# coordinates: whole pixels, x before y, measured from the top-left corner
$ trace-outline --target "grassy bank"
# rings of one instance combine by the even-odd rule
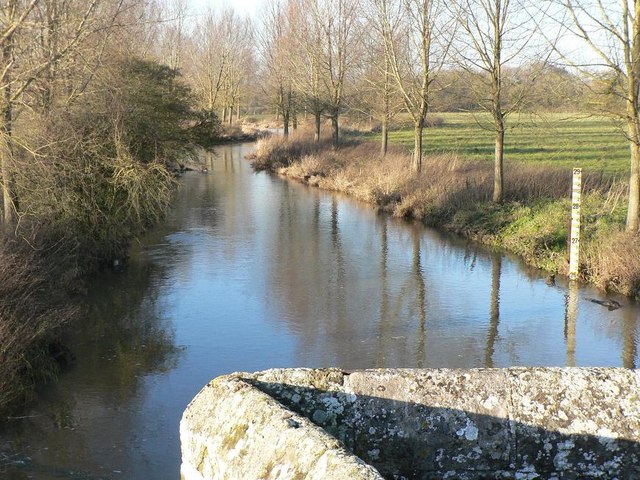
[[[561,275],[568,274],[567,240],[569,232],[571,171],[533,163],[509,162],[505,168],[505,203],[497,206],[490,201],[493,181],[492,164],[485,161],[464,159],[454,154],[427,155],[422,172],[418,174],[411,173],[409,153],[404,149],[395,145],[384,159],[380,157],[378,143],[353,141],[334,151],[328,142],[315,143],[302,134],[287,140],[275,137],[259,141],[253,164],[257,170],[270,170],[320,188],[343,192],[374,205],[396,216],[420,219],[428,225],[448,229],[492,246],[505,248],[523,257],[527,263]],[[627,186],[608,175],[586,173],[583,179],[583,241],[581,265],[581,279],[606,289],[637,297],[640,292],[640,240],[623,232],[626,209]]]

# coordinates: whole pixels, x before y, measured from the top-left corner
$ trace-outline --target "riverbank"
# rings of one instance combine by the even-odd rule
[[[227,125],[222,126],[219,134],[204,151],[212,151],[217,146],[255,142],[271,135],[272,131],[267,127],[253,123],[244,122],[240,124]],[[188,155],[178,159],[173,159],[165,162],[168,169],[176,175],[180,175],[189,171],[206,172],[206,166],[202,162],[199,155]]]
[[[57,380],[59,374],[74,364],[75,356],[62,339],[64,330],[78,324],[87,315],[84,303],[89,279],[107,269],[119,270],[124,266],[130,242],[164,218],[177,185],[167,166],[157,163],[142,165],[135,161],[130,161],[93,175],[93,183],[84,183],[86,193],[104,188],[105,197],[79,198],[64,198],[70,191],[56,192],[63,201],[56,205],[50,204],[51,199],[43,199],[42,208],[51,209],[51,219],[39,214],[30,219],[27,215],[13,230],[5,229],[0,234],[0,423],[9,418],[9,414],[22,411],[37,395],[38,390],[46,384]],[[118,199],[107,204],[106,193]],[[91,176],[92,171],[85,171],[72,174]],[[84,201],[82,208],[70,208],[70,203],[75,206]]]
[[[73,364],[75,355],[59,339],[65,327],[80,321],[84,312],[82,306],[88,280],[105,268],[121,269],[126,260],[128,247],[134,238],[158,223],[169,207],[176,185],[173,176],[189,170],[206,171],[206,167],[198,161],[198,156],[192,153],[179,159],[173,157],[142,166],[132,157],[122,164],[92,176],[88,172],[70,170],[67,177],[77,177],[77,183],[87,187],[99,179],[110,184],[103,189],[119,195],[117,202],[108,209],[94,195],[89,204],[83,205],[90,211],[65,204],[50,205],[48,199],[38,199],[38,206],[54,212],[48,220],[40,214],[24,221],[13,231],[0,232],[0,351],[0,424],[9,413],[20,410],[34,398],[39,387],[56,379],[61,372]],[[214,145],[251,142],[269,135],[268,131],[255,125],[224,126]],[[46,175],[39,175],[37,180],[47,179]]]
[[[314,142],[301,134],[286,139],[273,137],[259,141],[252,165],[257,170],[268,170],[309,185],[349,194],[395,216],[422,220],[426,225],[454,232],[493,247],[502,248],[521,256],[527,264],[549,271],[550,275],[568,275],[568,244],[570,209],[571,170],[546,166],[508,163],[505,167],[505,203],[498,205],[491,202],[492,182],[492,167],[490,163],[464,159],[452,154],[426,156],[421,174],[410,171],[410,155],[401,147],[392,147],[384,158],[380,156],[378,143],[350,141],[336,151],[328,141]],[[627,185],[615,178],[586,172],[583,178],[582,258],[580,268],[580,279],[606,290],[637,298],[640,294],[640,238],[624,233]]]
[[[228,125],[224,126],[220,135],[216,142],[216,145],[220,145],[234,143],[241,143],[254,142],[271,134],[269,128],[254,123],[244,122],[242,124],[236,125]]]

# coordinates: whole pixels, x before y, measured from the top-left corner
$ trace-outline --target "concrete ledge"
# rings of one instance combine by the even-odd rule
[[[206,386],[187,408],[180,425],[183,461],[182,472],[184,479],[337,479],[514,478],[523,479],[546,478],[640,478],[640,373],[634,370],[594,368],[515,368],[511,369],[433,370],[384,369],[347,373],[336,370],[287,369],[235,374],[218,378]]]

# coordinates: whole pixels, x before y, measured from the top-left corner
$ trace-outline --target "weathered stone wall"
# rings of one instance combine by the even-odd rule
[[[198,395],[186,410],[180,425],[180,432],[182,447],[182,477],[186,480],[219,479],[299,479],[318,480],[335,478],[373,480],[383,479],[374,469],[344,449],[339,442],[306,418],[284,408],[273,398],[257,389],[239,376],[230,376],[216,379],[207,385]]]
[[[373,370],[345,373],[335,369],[323,370],[296,369],[234,375],[218,378],[203,389],[186,411],[180,428],[183,445],[183,475],[185,479],[318,478],[344,479],[403,478],[419,479],[430,478],[563,478],[640,478],[640,376],[638,371],[621,369],[592,369],[516,368],[464,370]]]

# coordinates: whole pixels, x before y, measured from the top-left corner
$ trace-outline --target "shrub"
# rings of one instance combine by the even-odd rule
[[[620,231],[613,231],[587,244],[584,250],[585,265],[586,269],[585,276],[601,288],[622,293],[626,295],[638,297],[640,293],[640,252],[640,237]]]
[[[67,268],[68,253],[62,243],[54,247],[45,245],[38,241],[39,235],[33,229],[29,234],[29,245],[8,237],[0,237],[0,346],[0,411],[21,403],[31,398],[35,384],[55,377],[58,367],[54,359],[46,353],[46,348],[60,326],[74,317],[79,310],[68,297],[67,292],[51,285],[76,285],[75,278],[69,276]],[[23,226],[23,233],[27,234],[27,228]]]
[[[8,234],[0,238],[0,383],[0,408],[23,397],[37,381],[55,376],[55,363],[47,352],[49,342],[59,326],[74,317],[75,307],[71,306],[69,286],[79,285],[84,276],[110,260],[124,257],[130,240],[159,220],[167,209],[173,192],[174,180],[166,167],[168,160],[191,153],[198,138],[206,137],[216,126],[216,115],[194,116],[188,88],[178,81],[176,70],[138,59],[114,64],[114,78],[82,97],[81,103],[61,107],[30,122],[25,135],[29,147],[15,150],[15,190],[20,201],[19,222]],[[206,130],[207,135],[197,132],[198,128]]]

